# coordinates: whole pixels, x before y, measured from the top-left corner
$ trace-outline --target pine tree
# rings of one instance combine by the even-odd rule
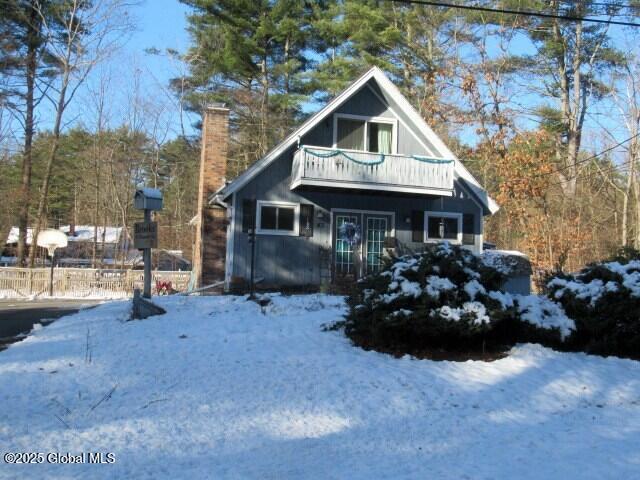
[[[624,57],[623,53],[614,47],[608,25],[546,18],[528,17],[522,20],[521,29],[537,47],[537,54],[525,58],[529,71],[541,79],[543,87],[542,95],[552,100],[556,104],[542,106],[537,113],[547,130],[554,133],[556,138],[556,157],[562,171],[558,173],[566,197],[574,197],[576,193],[579,154],[581,148],[585,118],[592,102],[609,94],[609,86],[602,83],[603,74],[620,65]],[[518,1],[517,6],[535,11],[540,10],[557,15],[581,18],[603,15],[612,16],[628,13],[619,2],[613,2],[603,11],[601,2],[586,0],[578,2],[563,0],[540,1],[534,0],[525,5]],[[506,1],[506,6],[514,6],[511,1]]]
[[[54,2],[30,0],[1,0],[0,5],[0,44],[0,73],[10,79],[9,86],[0,95],[19,117],[24,128],[24,135],[21,165],[20,207],[18,217],[19,238],[18,243],[18,266],[24,263],[26,252],[26,234],[29,221],[29,209],[31,201],[32,165],[32,148],[35,131],[35,108],[39,100],[37,92],[38,82],[50,79],[51,73],[48,68],[51,64],[51,59],[48,54],[46,38],[43,32],[43,19]]]
[[[193,111],[200,111],[205,102],[222,102],[231,108],[233,139],[231,156],[236,162],[231,167],[231,176],[240,172],[261,156],[294,125],[301,115],[301,106],[306,97],[304,74],[311,66],[314,52],[318,47],[317,40],[310,36],[311,24],[318,11],[326,8],[325,2],[300,2],[296,0],[256,1],[232,0],[180,0],[194,10],[188,18],[193,45],[186,57],[190,59],[191,67],[189,106]]]

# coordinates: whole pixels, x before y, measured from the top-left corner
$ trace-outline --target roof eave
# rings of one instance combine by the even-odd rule
[[[262,169],[292,146],[304,135],[337,109],[370,80],[374,78],[380,87],[386,90],[401,107],[406,110],[413,124],[419,129],[423,129],[431,142],[443,153],[441,157],[447,157],[454,160],[457,173],[461,178],[465,180],[470,188],[490,214],[496,213],[499,209],[498,204],[488,195],[486,191],[458,158],[434,132],[399,90],[396,85],[392,83],[380,68],[374,66],[352,83],[340,94],[319,111],[308,119],[303,124],[233,181],[216,192],[210,201],[217,197],[225,199],[251,181]]]

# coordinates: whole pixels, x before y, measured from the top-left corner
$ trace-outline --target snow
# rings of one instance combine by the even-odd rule
[[[70,225],[59,227],[59,230],[67,234],[69,242],[76,242],[93,241],[95,231],[96,227],[89,225],[75,225],[75,235],[70,235]],[[105,243],[118,243],[122,232],[122,227],[114,227],[108,226],[106,227],[98,226],[97,229],[99,243],[103,241],[103,233]],[[9,234],[6,241],[7,244],[17,243],[19,231],[17,227],[11,227]],[[32,228],[27,228],[27,244],[30,245],[32,241]]]
[[[423,293],[419,283],[407,280],[402,274],[408,270],[418,272],[418,260],[415,258],[408,258],[403,261],[395,262],[389,271],[383,272],[383,276],[391,276],[392,280],[388,287],[388,294],[381,295],[383,303],[390,303],[403,296],[410,296],[417,298]]]
[[[75,233],[72,237],[69,233],[71,227],[67,225],[60,228],[60,230],[66,233],[70,242],[77,241],[75,242],[93,241],[96,227],[89,225],[75,225]],[[97,226],[97,237],[99,242],[103,242],[103,233],[104,235],[104,243],[117,243],[121,237],[122,227],[116,227],[106,226],[108,227]]]
[[[485,289],[475,278],[465,284],[463,288],[469,296],[471,300],[475,300],[476,296],[479,294],[487,294]]]
[[[481,261],[487,266],[491,267],[506,275],[510,275],[517,272],[531,274],[531,267],[528,257],[523,253],[518,251],[504,250],[493,250],[485,250],[480,257]]]
[[[14,226],[15,227],[11,227],[10,231],[7,237],[6,242],[8,244],[17,243],[19,236],[19,228]],[[32,242],[33,236],[33,228],[27,228],[27,237],[26,241],[29,246]]]
[[[398,281],[394,281],[389,284],[388,290],[391,292],[400,289],[400,295],[411,296],[417,298],[421,295],[422,291],[419,282],[412,282],[400,277]]]
[[[503,309],[506,309],[514,306],[514,299],[512,295],[508,293],[499,291],[490,291],[487,295],[491,298],[498,301],[501,305]]]
[[[573,281],[561,278],[555,278],[548,282],[548,287],[557,289],[554,293],[555,299],[561,299],[567,292],[571,292],[577,299],[588,300],[593,308],[597,302],[605,293],[618,291],[621,285],[630,291],[630,294],[635,297],[640,297],[640,261],[636,260],[632,260],[625,264],[617,262],[611,262],[603,263],[601,266],[619,275],[622,281],[608,281],[605,283],[599,279],[594,279],[585,283],[583,280],[584,274],[578,274]]]
[[[493,362],[435,362],[368,352],[352,346],[342,332],[321,330],[323,325],[341,318],[344,308],[341,297],[314,295],[275,298],[265,309],[240,297],[170,297],[157,299],[168,311],[167,315],[127,323],[129,302],[113,302],[64,318],[37,331],[0,354],[0,442],[3,452],[113,452],[117,461],[111,465],[10,465],[0,462],[0,478],[135,479],[213,478],[218,479],[417,479],[636,479],[640,470],[640,362],[557,352],[534,345],[517,346],[507,357]]]
[[[444,291],[455,289],[456,285],[449,280],[448,278],[431,275],[426,278],[425,290],[428,295],[435,299],[439,298],[441,292]]]
[[[490,319],[483,304],[479,302],[471,301],[473,302],[465,302],[462,307],[453,308],[447,305],[441,307],[435,310],[435,312],[445,319],[451,321],[460,321],[463,316],[471,316],[473,319],[473,323],[477,325],[488,324],[490,323]]]
[[[560,305],[543,296],[533,295],[513,295],[522,319],[534,325],[547,329],[558,328],[563,339],[569,336],[575,329],[575,323],[572,319],[568,318]]]
[[[402,261],[398,261],[391,265],[390,271],[386,271],[381,274],[386,275],[391,275],[393,280],[397,280],[402,277],[403,273],[409,270],[416,272],[418,271],[418,259],[409,257]]]
[[[554,298],[561,299],[567,291],[572,292],[576,298],[590,301],[591,306],[594,306],[596,303],[605,292],[617,291],[618,287],[615,282],[609,281],[605,284],[601,279],[594,279],[587,283],[585,283],[559,278],[555,278],[548,282],[549,288],[559,287],[554,294]]]

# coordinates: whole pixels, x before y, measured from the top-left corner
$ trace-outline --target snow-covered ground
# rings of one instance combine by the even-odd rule
[[[178,297],[158,299],[169,311],[168,315],[127,323],[129,302],[112,302],[58,321],[0,353],[0,443],[2,452],[115,453],[114,465],[8,465],[0,461],[0,478],[271,479],[627,479],[640,478],[640,362],[555,352],[532,344],[515,348],[508,357],[491,363],[469,361],[462,363],[402,359],[354,348],[341,332],[323,332],[320,325],[339,319],[343,308],[340,297],[315,296],[279,297],[265,310],[239,297],[195,298]]]

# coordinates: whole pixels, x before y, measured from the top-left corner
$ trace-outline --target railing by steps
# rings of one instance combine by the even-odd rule
[[[131,296],[134,288],[143,288],[143,270],[116,270],[73,268],[54,268],[53,285],[53,295],[57,297],[82,298],[125,298]],[[0,298],[13,298],[44,297],[49,295],[50,268],[28,268],[0,267]],[[171,282],[174,290],[186,292],[190,276],[190,271],[152,271],[152,289],[157,281]]]
[[[295,153],[293,159],[291,189],[296,188],[301,185],[309,185],[394,191],[443,195],[451,195],[453,190],[454,170],[454,161],[447,159],[434,159],[416,155],[412,156],[341,150],[311,146],[302,146]]]

